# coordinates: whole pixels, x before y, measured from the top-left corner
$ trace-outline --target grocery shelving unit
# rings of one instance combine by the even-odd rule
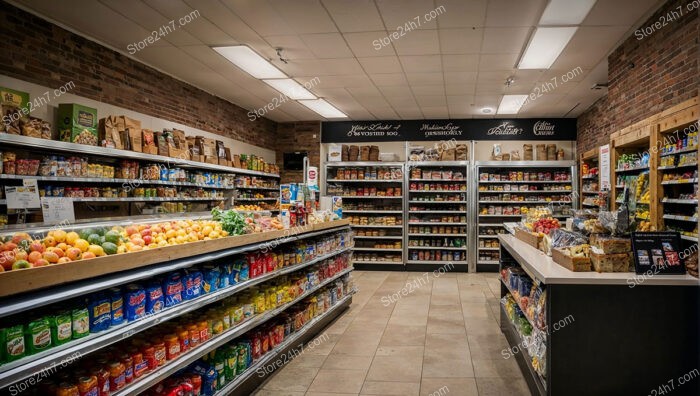
[[[403,269],[406,262],[404,227],[406,220],[404,213],[404,198],[406,194],[406,187],[403,162],[392,162],[346,161],[325,163],[323,175],[325,181],[323,193],[329,196],[340,196],[343,201],[343,218],[351,220],[351,226],[354,232],[355,243],[353,261],[355,268],[362,269],[396,270]]]
[[[666,143],[661,149],[658,158],[658,170],[657,185],[651,187],[659,198],[658,205],[660,209],[656,213],[656,220],[660,230],[679,231],[683,242],[686,246],[698,242],[698,133],[698,120],[678,125],[665,125],[662,121],[660,125],[666,129],[659,130],[659,141]]]
[[[159,262],[149,262],[128,271],[115,272],[80,280],[71,281],[64,279],[54,285],[0,298],[0,318],[4,321],[13,318],[23,319],[22,313],[62,302],[103,290],[153,278],[166,273],[188,268],[198,264],[218,260],[229,260],[235,255],[243,253],[269,249],[270,241],[285,244],[314,237],[349,231],[348,222],[343,220],[306,227],[281,239],[278,232],[223,238],[218,250],[204,252],[196,249],[187,254],[187,250],[170,247],[164,249],[177,250],[178,254],[164,254]],[[0,366],[0,391],[17,382],[37,375],[56,362],[77,355],[83,358],[162,323],[179,317],[250,289],[255,286],[310,267],[327,259],[350,254],[353,239],[345,239],[346,245],[298,264],[281,268],[178,304],[137,320],[128,322],[49,349]],[[212,338],[163,366],[149,372],[114,395],[131,395],[140,393],[213,350],[231,340],[283,313],[290,307],[329,284],[350,274],[352,266],[336,273],[291,301],[276,308],[254,316],[232,327],[224,333]],[[286,342],[311,337],[342,312],[352,301],[352,293],[341,299],[328,311],[315,319]],[[248,376],[239,380],[236,387],[256,387],[264,377],[258,376]],[[125,257],[133,255],[134,259],[147,252],[129,253]],[[283,343],[274,352],[282,351]],[[93,223],[82,227],[94,227]],[[232,247],[226,249],[227,241]],[[45,269],[32,269],[39,272]],[[244,239],[247,243],[239,244]]]
[[[580,185],[579,189],[580,195],[579,200],[579,204],[582,209],[598,210],[601,206],[601,200],[600,195],[601,189],[601,185],[599,169],[599,149],[595,148],[583,153],[579,156],[579,173]],[[596,169],[596,172],[591,172],[590,169]],[[588,172],[584,174],[584,169],[588,169]]]
[[[477,271],[496,272],[499,267],[499,256],[497,234],[507,232],[503,222],[517,222],[524,215],[522,208],[533,209],[539,207],[546,207],[552,210],[553,216],[561,221],[570,216],[570,210],[578,206],[578,201],[572,198],[577,196],[579,184],[575,161],[476,161],[472,185],[477,197],[471,202],[475,228],[474,233],[477,246],[472,255]],[[528,180],[525,179],[524,173],[528,173]],[[535,175],[535,180],[531,180],[530,175]],[[499,175],[498,179],[490,175]],[[560,174],[559,180],[554,176]],[[511,172],[507,169],[518,169]]]
[[[469,161],[430,161],[420,162],[412,161],[406,172],[408,200],[405,205],[405,210],[408,215],[405,230],[406,236],[406,269],[415,271],[432,270],[449,262],[454,266],[452,270],[468,272],[468,234],[469,224],[467,215],[469,178]]]
[[[654,148],[658,147],[658,133],[655,126],[650,125],[643,127],[611,135],[611,185],[612,189],[611,196],[611,210],[617,210],[622,202],[625,187],[630,191],[627,203],[630,210],[630,215],[635,223],[638,231],[647,231],[658,228],[658,205],[652,204],[659,202],[658,191],[652,187],[658,184],[658,173],[655,168],[654,164],[658,164],[659,158],[659,150]],[[633,162],[625,162],[625,157],[630,158],[631,155]],[[641,198],[647,192],[650,200]]]
[[[212,182],[198,183],[189,181],[147,180],[137,175],[135,179],[119,178],[47,176],[8,174],[0,174],[0,184],[15,185],[23,180],[36,180],[41,188],[45,186],[73,187],[98,186],[111,187],[114,191],[113,195],[105,196],[75,197],[62,197],[75,203],[105,203],[113,206],[96,207],[81,205],[79,211],[76,206],[76,218],[95,218],[99,216],[113,216],[120,203],[125,203],[127,212],[132,215],[138,215],[142,208],[129,205],[138,202],[194,202],[196,207],[194,210],[206,210],[214,206],[225,204],[234,196],[243,192],[264,194],[266,198],[260,201],[274,204],[277,198],[273,191],[278,191],[279,175],[275,174],[170,157],[116,149],[14,135],[3,133],[0,137],[0,143],[4,150],[28,153],[34,158],[38,155],[53,156],[81,156],[98,163],[119,167],[119,161],[126,160],[138,162],[142,166],[148,163],[158,164],[161,169],[181,168],[191,172],[209,173],[214,172],[223,175],[218,183]],[[162,187],[202,189],[203,193],[193,191],[186,193],[181,192],[176,196],[120,196],[116,190],[121,186],[130,192],[142,188],[158,189]],[[234,177],[241,179],[264,180],[267,185],[278,186],[273,189],[252,190],[234,187]],[[5,205],[7,200],[1,199],[0,205]]]
[[[251,205],[257,205],[272,212],[279,212],[280,175],[259,175],[255,176],[243,175],[237,175],[234,182],[236,191],[234,200],[234,204]]]

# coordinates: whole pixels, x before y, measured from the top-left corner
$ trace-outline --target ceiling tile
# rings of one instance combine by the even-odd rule
[[[443,95],[445,95],[445,89],[444,85],[434,85],[416,86],[412,85],[411,88],[412,92],[417,96]]]
[[[546,5],[546,0],[521,0],[517,1],[509,0],[489,0],[488,5],[486,19],[486,26],[491,27],[503,26],[504,27],[528,27],[536,25]]]
[[[407,85],[387,86],[379,86],[378,88],[389,101],[391,98],[400,97],[410,97],[413,101],[413,94],[410,87],[406,84]]]
[[[478,54],[482,48],[483,30],[481,29],[464,28],[462,29],[442,29],[439,31],[440,49],[442,54]]]
[[[479,71],[478,82],[500,83],[502,86],[508,78],[514,75],[514,73],[508,70],[502,70],[498,71]]]
[[[371,74],[370,77],[376,86],[404,86],[408,84],[405,74],[401,73],[388,73],[384,74]]]
[[[428,107],[442,106],[446,106],[447,102],[446,101],[446,97],[443,95],[432,95],[420,96],[416,95],[415,97],[417,102],[421,108]]]
[[[524,51],[531,28],[525,28],[492,27],[484,29],[484,36],[482,49],[482,53],[488,54],[511,53],[520,53]]]
[[[249,1],[229,0],[219,0],[231,10],[260,36],[287,35],[296,33],[287,22],[286,18],[275,11],[275,9],[267,1],[259,1],[253,2]]]
[[[144,30],[136,29],[130,32],[126,25],[119,29],[119,34],[127,35],[137,33],[142,36],[138,38],[134,38],[131,42],[140,41],[147,37],[153,30],[169,23],[169,19],[164,16],[159,12],[140,0],[101,0],[101,2],[115,12],[120,14],[139,25]],[[200,44],[202,43],[185,30],[179,29],[167,35],[149,46],[161,46],[170,43],[174,45],[191,45]],[[99,15],[101,15],[96,13],[94,18],[88,21],[98,23],[97,29],[106,28],[101,23]],[[59,5],[59,2],[48,2],[46,5],[51,4]],[[110,12],[104,17],[111,18]],[[51,12],[52,15],[58,15],[58,13]],[[118,23],[119,19],[111,19]]]
[[[386,99],[394,108],[413,107],[418,107],[417,103],[410,91],[407,95],[397,96],[387,96]]]
[[[472,84],[476,82],[478,73],[476,72],[445,72],[444,75],[446,85],[455,84],[463,84],[467,83]]]
[[[399,58],[403,66],[403,70],[407,73],[436,72],[441,72],[442,70],[441,58],[439,56],[425,55],[420,56],[400,56]]]
[[[440,48],[437,30],[415,30],[410,32],[409,32],[403,37],[393,42],[397,55],[423,55],[440,54]]]
[[[406,73],[406,77],[409,83],[413,85],[422,85],[443,84],[443,73]]]
[[[448,95],[447,97],[446,95],[448,105],[453,105],[468,106],[473,103],[474,99],[474,95]]]
[[[475,84],[447,84],[445,87],[446,91],[446,95],[473,95],[475,91]]]
[[[618,0],[614,1],[597,1],[581,25],[586,26],[625,26],[630,27],[646,14],[652,7],[656,9],[659,4],[665,2],[657,0]],[[686,4],[691,3],[687,0]]]
[[[235,45],[239,43],[236,40],[205,18],[201,16],[200,12],[181,0],[147,0],[146,3],[170,20],[174,20],[175,26],[179,25],[179,20],[189,15],[193,18],[190,22],[180,26],[176,30],[182,29],[186,31],[196,38],[202,43],[206,45]],[[192,13],[194,12],[199,15],[195,18]]]
[[[347,91],[351,93],[354,98],[359,99],[357,98],[376,97],[381,97],[382,95],[376,87],[372,86],[368,86],[366,87],[361,87],[347,88]]]
[[[312,33],[329,33],[338,31],[333,21],[326,10],[318,0],[297,0],[293,1],[283,0],[266,0],[276,10],[279,15],[283,17],[289,27],[295,32],[299,34]],[[256,1],[255,5],[262,2]]]
[[[385,57],[380,57],[358,58],[358,60],[362,66],[366,73],[372,74],[389,73],[400,73],[403,71],[400,63],[398,57],[394,56],[383,56]]]
[[[405,27],[409,30],[408,34],[414,31],[408,29],[436,29],[440,14],[444,14],[446,10],[444,7],[437,11],[432,2],[428,2],[423,0],[376,0],[376,3],[386,27],[390,32],[397,30],[397,27],[401,27],[399,31]],[[437,18],[433,19],[429,16],[427,19],[432,19],[427,21],[425,15],[435,10]]]
[[[628,30],[627,27],[619,26],[613,26],[611,27],[580,27],[557,60],[553,64],[551,69],[568,71],[579,67],[587,69],[591,69],[603,59],[607,57],[620,37]]]
[[[352,57],[353,55],[340,33],[322,33],[318,34],[309,34],[301,35],[301,38],[306,45],[317,58],[343,58]]]
[[[352,1],[342,0],[322,0],[323,5],[325,6],[341,32],[358,32],[384,30],[385,28],[375,4],[373,0],[356,0]]]
[[[408,120],[423,119],[424,117],[422,111],[417,107],[413,108],[406,108],[396,109],[397,114],[399,115],[402,120]]]
[[[364,74],[352,74],[354,75],[331,76],[327,76],[319,77],[320,81],[319,85],[328,88],[359,87],[367,86],[372,84],[372,81]],[[297,80],[304,80],[299,78],[294,78]],[[306,78],[307,81],[311,78]]]
[[[192,9],[196,9],[201,12],[201,15],[239,43],[245,43],[249,45],[260,45],[264,43],[261,36],[257,34],[254,30],[229,8],[218,0],[184,0]],[[132,6],[125,5],[123,1],[119,1],[121,8],[128,8]]]
[[[442,59],[443,71],[447,72],[458,71],[478,71],[479,55],[477,54],[471,54],[469,55],[442,55]]]
[[[445,28],[472,27],[480,27],[484,26],[486,16],[487,0],[471,0],[467,1],[461,0],[442,0],[435,3],[445,6],[445,12],[438,19],[438,24],[441,29]]]
[[[387,31],[370,31],[372,32],[344,33],[343,35],[355,56],[359,58],[360,57],[392,56],[395,55],[394,49],[391,43],[384,45],[381,40],[387,37]]]
[[[449,118],[449,111],[447,106],[421,106],[421,109],[426,118],[445,119]]]
[[[518,54],[480,54],[479,70],[489,71],[500,70],[514,70],[518,58]]]
[[[396,119],[399,117],[396,113],[393,109],[393,108],[386,106],[388,107],[378,107],[370,108],[369,111],[378,119]]]
[[[283,35],[279,36],[268,36],[264,38],[265,41],[270,48],[283,48],[283,58],[293,60],[304,59],[314,59],[315,57],[314,53],[309,49],[299,36],[295,35]]]

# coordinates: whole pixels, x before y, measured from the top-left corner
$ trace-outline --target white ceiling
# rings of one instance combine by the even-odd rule
[[[607,55],[663,1],[656,0],[598,0],[562,54],[549,71],[517,70],[515,66],[548,0],[135,0],[16,0],[10,2],[127,55],[127,45],[144,40],[153,31],[196,10],[200,13],[199,17],[133,55],[135,59],[249,110],[262,107],[280,94],[267,85],[239,70],[210,48],[214,46],[246,44],[269,59],[288,75],[302,83],[318,77],[318,83],[311,90],[356,120],[485,117],[479,110],[484,107],[496,108],[503,93],[527,94],[551,79],[580,67],[583,72],[572,81],[564,84],[523,107],[517,117],[571,117],[579,115],[606,91],[589,89],[593,84],[607,82]],[[389,35],[405,23],[441,6],[445,11],[433,21],[425,23],[377,51],[373,41]],[[323,119],[295,101],[288,101],[265,116],[278,122]],[[276,59],[275,47],[282,47],[287,64]],[[507,88],[503,82],[513,75],[516,83]]]

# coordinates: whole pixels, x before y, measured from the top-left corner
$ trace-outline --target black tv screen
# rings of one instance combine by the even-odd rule
[[[284,152],[284,170],[303,170],[303,159],[307,156],[307,152]]]

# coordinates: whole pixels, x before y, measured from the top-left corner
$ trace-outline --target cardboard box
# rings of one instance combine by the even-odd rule
[[[142,129],[142,153],[157,155],[158,154],[158,150],[155,133],[149,129]]]
[[[157,154],[163,156],[168,156],[169,154],[169,145],[167,139],[167,132],[156,132],[156,138]]]
[[[212,164],[218,164],[218,157],[214,156],[203,156],[205,157],[205,161],[204,162]]]
[[[218,160],[218,164],[224,166],[231,166],[231,162],[228,160],[224,158],[219,158]]]
[[[201,137],[197,137],[197,141],[199,142],[200,148],[200,154],[206,156],[214,157],[218,157],[216,149],[216,141],[212,139]],[[217,161],[218,164],[218,158]]]
[[[96,109],[77,104],[59,104],[57,114],[60,140],[68,142],[97,146],[99,140],[97,127],[98,121]]]
[[[232,160],[232,166],[236,168],[241,168],[241,164],[240,157],[238,154],[234,154]]]
[[[225,159],[227,159],[230,163],[232,160],[232,156],[231,149],[227,147],[225,149]]]
[[[118,124],[117,117],[110,115],[110,116],[100,119],[98,125],[98,134],[100,145],[107,147],[119,149],[124,149],[124,145],[122,139],[122,134],[117,126]]]
[[[183,160],[188,160],[190,159],[189,150],[187,149],[182,149],[178,148],[173,145],[168,145],[168,156],[174,158],[180,159]]]

